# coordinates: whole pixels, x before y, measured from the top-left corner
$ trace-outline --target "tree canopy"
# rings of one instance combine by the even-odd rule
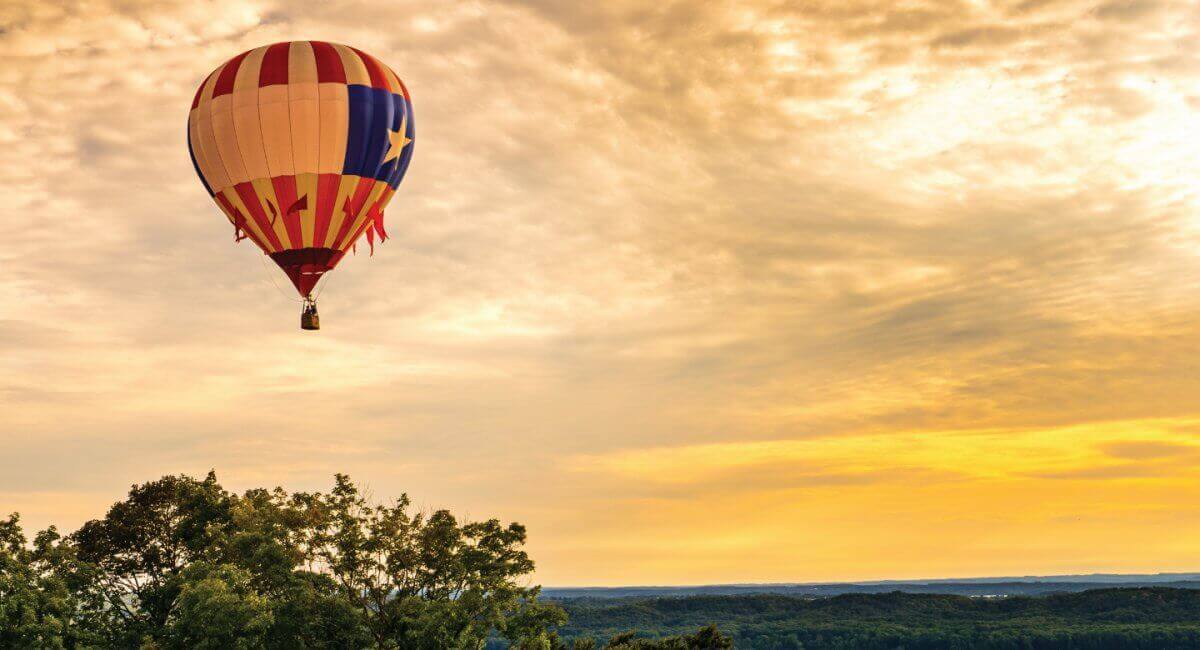
[[[551,646],[552,629],[566,620],[561,609],[538,600],[539,587],[526,585],[534,564],[524,550],[525,527],[493,520],[464,523],[447,511],[414,512],[406,495],[387,505],[370,505],[348,476],[338,475],[329,493],[255,489],[239,495],[223,489],[212,472],[202,480],[176,475],[132,487],[127,498],[65,538],[52,528],[26,541],[16,514],[0,522],[0,647],[61,648],[101,647],[160,648],[479,648],[491,638],[526,647]]]

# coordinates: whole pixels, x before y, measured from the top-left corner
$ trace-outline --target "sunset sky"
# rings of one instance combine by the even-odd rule
[[[1036,0],[676,2],[66,1],[5,1],[0,15],[0,512],[20,511],[30,529],[98,517],[135,482],[214,468],[227,488],[327,489],[335,472],[347,472],[383,501],[407,491],[420,506],[526,523],[538,582],[550,585],[676,584],[1200,570],[1200,10],[1193,2]],[[244,49],[297,38],[350,43],[392,66],[412,93],[417,134],[414,161],[387,213],[390,242],[342,262],[320,296],[322,332],[300,332],[294,293],[268,259],[234,233],[195,176],[185,142],[191,96],[210,70]]]

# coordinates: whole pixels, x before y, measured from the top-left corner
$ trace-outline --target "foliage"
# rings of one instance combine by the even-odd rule
[[[575,639],[602,638],[625,639],[621,631],[635,629],[648,636],[670,635],[713,622],[729,635],[736,647],[762,650],[885,649],[903,648],[907,650],[954,648],[1007,649],[1056,649],[1200,647],[1200,591],[1164,588],[1115,588],[1039,597],[985,598],[907,593],[857,594],[818,598],[771,595],[707,596],[675,598],[567,599],[559,601],[570,616],[570,624],[557,631],[566,644]]]
[[[97,592],[92,588],[94,581],[92,571],[78,562],[70,545],[65,543],[53,527],[36,535],[31,547],[27,545],[17,514],[0,521],[0,647],[43,648],[83,647],[99,642],[96,626],[100,603]]]
[[[722,634],[715,625],[710,624],[694,634],[688,635],[673,636],[655,639],[639,638],[635,632],[627,632],[617,635],[611,639],[605,647],[608,650],[721,650],[733,648],[732,640]]]
[[[438,648],[482,648],[491,639],[523,647],[552,647],[554,628],[566,622],[561,608],[539,601],[539,588],[522,584],[535,566],[522,548],[527,534],[520,524],[502,525],[499,521],[461,522],[448,512],[414,513],[406,496],[389,505],[370,505],[347,476],[338,475],[330,493],[294,493],[257,489],[238,495],[224,490],[211,472],[203,481],[176,475],[132,487],[127,499],[113,505],[104,518],[90,521],[64,539],[52,527],[27,543],[16,515],[0,522],[0,648]]]
[[[603,650],[725,650],[733,647],[732,640],[720,632],[714,624],[701,628],[697,633],[655,638],[650,638],[633,631],[626,632],[615,635],[603,646]],[[528,639],[512,646],[517,650],[597,650],[598,647],[594,638],[590,637],[576,638],[569,641],[562,640],[555,632],[551,632],[543,639]],[[497,647],[505,647],[497,642],[489,645]]]

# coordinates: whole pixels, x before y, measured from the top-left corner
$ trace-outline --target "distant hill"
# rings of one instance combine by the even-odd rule
[[[890,580],[837,583],[782,583],[679,586],[581,587],[545,587],[542,592],[545,597],[560,599],[573,598],[610,598],[717,595],[778,594],[783,595],[821,597],[855,593],[880,593],[895,592],[976,596],[1010,596],[1076,592],[1107,587],[1168,587],[1182,589],[1200,589],[1200,573],[1161,573],[1157,574],[1104,574],[990,577],[958,579]]]
[[[1186,589],[1124,587],[1036,597],[974,598],[952,595],[903,593],[847,594],[830,597],[800,597],[775,594],[633,598],[573,598],[558,601],[568,612],[569,622],[559,633],[565,640],[590,637],[602,642],[625,630],[637,630],[641,636],[657,637],[679,634],[713,622],[734,640],[736,648],[756,650],[794,650],[853,649],[868,650],[967,648],[989,650],[1075,650],[1093,648],[1200,648],[1200,590]]]

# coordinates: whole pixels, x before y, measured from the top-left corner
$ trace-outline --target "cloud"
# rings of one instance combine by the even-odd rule
[[[936,48],[943,47],[958,48],[972,46],[1001,47],[1010,45],[1022,37],[1024,30],[1017,28],[1009,28],[1001,26],[982,26],[941,34],[931,44]]]
[[[1195,446],[1155,441],[1125,441],[1111,443],[1102,447],[1104,452],[1116,458],[1133,460],[1167,458],[1194,455],[1196,451]]]
[[[1113,20],[1136,20],[1145,18],[1164,9],[1167,3],[1153,2],[1135,2],[1127,0],[1114,0],[1102,4],[1095,9],[1094,13],[1098,18]]]
[[[1158,490],[1192,463],[1177,433],[1195,418],[1200,325],[1195,176],[1200,148],[1194,116],[1200,59],[1189,52],[1199,25],[1188,3],[1002,2],[604,3],[212,2],[6,3],[0,11],[0,184],[6,203],[0,226],[0,432],[11,445],[0,467],[2,502],[52,518],[56,480],[71,483],[64,526],[114,500],[131,480],[216,467],[230,484],[323,488],[334,471],[349,471],[386,495],[406,490],[432,503],[525,520],[544,536],[546,580],[697,581],[802,573],[808,561],[842,571],[980,572],[1028,557],[1050,567],[1075,556],[1060,548],[1029,552],[1029,532],[1049,521],[1021,510],[1032,495],[1051,489],[1053,508],[1100,517],[1095,494],[1068,494],[1063,476],[1123,486],[1106,496],[1109,522],[1173,498]],[[387,219],[393,238],[374,255],[348,258],[321,294],[324,331],[301,337],[286,285],[247,244],[238,245],[195,179],[184,145],[185,109],[199,81],[234,52],[293,37],[348,41],[388,62],[404,78],[416,101],[417,155]],[[577,549],[625,540],[631,519],[663,543],[696,533],[695,573],[663,555],[632,553],[624,570]],[[804,558],[772,557],[738,575],[747,546],[790,537],[811,517],[831,540]],[[989,541],[975,560],[920,553],[919,526],[936,526],[968,550],[990,517]],[[906,551],[861,547],[855,555],[897,558],[861,568],[834,547],[888,536],[866,522],[893,525]],[[722,536],[691,522],[716,502],[740,533]],[[1133,556],[1115,541],[1095,557],[1115,567]]]

